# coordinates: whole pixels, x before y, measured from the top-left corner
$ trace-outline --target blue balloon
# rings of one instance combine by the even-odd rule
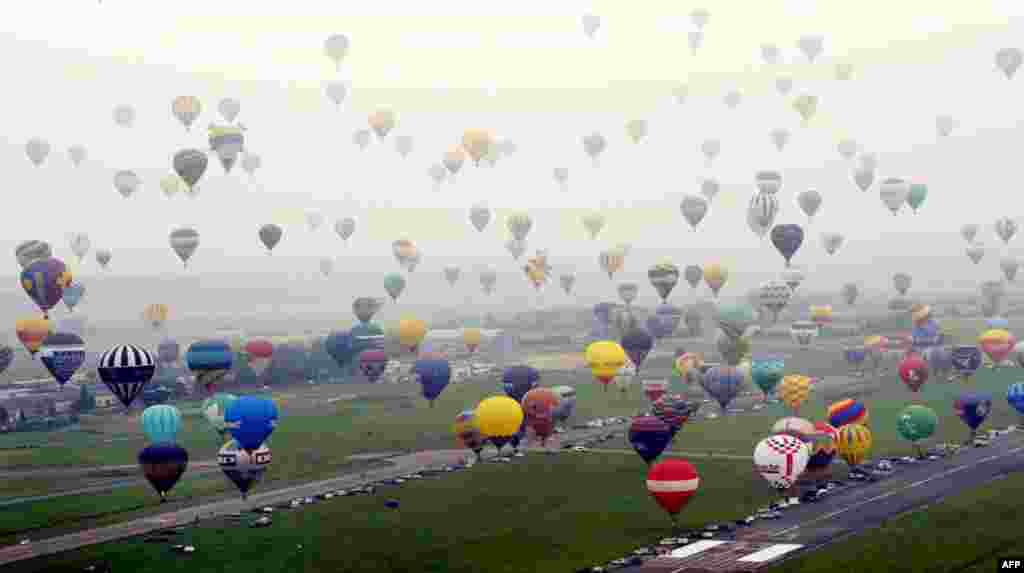
[[[973,375],[980,367],[982,363],[982,356],[981,352],[976,346],[970,345],[960,345],[953,348],[951,354],[952,365],[959,375],[966,377]]]
[[[351,338],[352,353],[349,360],[360,354],[365,350],[374,349],[383,349],[385,336],[384,331],[378,324],[372,323],[361,323],[352,327],[349,334]]]
[[[781,224],[775,226],[772,230],[770,235],[772,243],[784,258],[786,262],[786,266],[789,267],[791,259],[800,248],[804,239],[804,231],[799,225],[791,224]]]
[[[225,414],[225,426],[233,437],[243,449],[250,451],[257,450],[271,434],[276,426],[278,418],[277,406],[269,399],[250,396],[241,396],[227,407]]]
[[[959,397],[954,404],[954,409],[963,422],[974,432],[988,416],[991,410],[992,402],[992,398],[990,394],[980,393],[966,392]]]
[[[85,361],[85,343],[77,334],[57,332],[47,336],[40,347],[39,354],[41,361],[57,382],[62,386],[72,377]]]
[[[912,349],[917,352],[921,352],[925,349],[942,344],[944,337],[938,324],[934,320],[930,320],[923,325],[915,326],[912,331]]]
[[[142,413],[142,425],[145,434],[153,444],[174,444],[181,424],[181,414],[175,406],[161,404],[148,407]]]
[[[215,370],[228,370],[232,367],[233,357],[233,352],[231,348],[226,342],[219,340],[205,340],[191,344],[186,354],[186,362],[189,369],[194,371]]]
[[[63,301],[69,310],[73,311],[74,309],[85,294],[85,288],[81,283],[73,282],[63,289]]]
[[[1024,383],[1019,382],[1009,385],[1007,392],[1007,402],[1019,413],[1024,415]]]
[[[636,451],[646,463],[650,464],[661,454],[672,440],[673,433],[670,427],[662,420],[653,416],[644,416],[633,419],[628,432],[628,439]]]
[[[390,499],[385,501],[385,506],[390,509],[395,509],[399,508],[400,504],[398,500]]]
[[[146,447],[138,455],[138,462],[141,467],[146,478],[161,497],[161,502],[179,480],[186,470],[188,461],[188,453],[178,445],[170,444],[157,444]]]
[[[336,362],[339,367],[344,367],[355,355],[353,338],[350,332],[336,331],[329,334],[325,340],[323,345],[325,350],[332,359]]]
[[[850,347],[845,349],[844,350],[844,355],[847,362],[853,365],[860,365],[865,361],[867,354],[865,347]]]
[[[986,324],[989,329],[1007,329],[1009,325],[1008,319],[999,316],[986,319]],[[65,288],[65,299],[67,295]]]
[[[433,405],[433,401],[437,399],[449,383],[451,376],[451,370],[448,360],[437,358],[424,358],[419,360],[415,363],[414,372],[416,377],[421,386],[422,395]]]
[[[709,395],[719,403],[721,408],[725,410],[730,402],[737,396],[744,377],[743,373],[735,367],[727,366],[714,366],[707,371],[702,378],[702,385]]]
[[[521,403],[526,393],[537,386],[540,378],[539,372],[535,369],[529,366],[521,365],[506,367],[503,376],[503,388],[506,395],[516,401]]]

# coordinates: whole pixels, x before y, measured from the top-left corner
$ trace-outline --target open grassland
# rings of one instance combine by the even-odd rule
[[[1024,501],[1019,494],[1024,488],[1024,475],[1014,474],[979,488],[953,496],[924,509],[902,515],[879,528],[784,563],[772,570],[781,573],[810,573],[842,571],[874,572],[909,571],[925,573],[985,573],[998,570],[997,557],[1024,555],[1024,545],[1019,532],[1019,519],[1024,510]]]
[[[376,496],[334,499],[294,512],[276,513],[273,526],[260,530],[236,526],[204,527],[188,530],[177,543],[193,543],[198,550],[190,556],[172,556],[165,544],[146,544],[140,538],[107,544],[21,564],[24,570],[79,571],[88,564],[107,560],[115,571],[162,572],[174,567],[167,559],[179,560],[178,568],[196,571],[318,571],[371,572],[394,571],[563,573],[618,556],[670,533],[670,523],[645,490],[646,466],[637,458],[623,457],[532,454],[513,464],[486,464],[438,479],[407,483],[399,489],[379,490]],[[744,515],[773,496],[744,462],[696,460],[702,488],[681,515],[681,526],[693,528],[711,521]],[[401,502],[399,510],[387,510],[382,504],[388,497]]]

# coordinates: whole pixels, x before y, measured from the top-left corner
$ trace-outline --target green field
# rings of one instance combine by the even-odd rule
[[[161,572],[171,569],[170,558],[192,571],[343,571],[347,572],[396,571],[565,573],[583,566],[601,563],[672,533],[670,522],[644,489],[646,467],[637,457],[533,454],[513,464],[485,464],[435,480],[424,480],[403,485],[400,489],[379,490],[376,496],[339,498],[292,512],[276,513],[272,528],[252,529],[241,526],[206,526],[186,531],[176,543],[193,543],[198,550],[190,556],[172,557],[166,545],[148,544],[135,538],[20,564],[27,570],[78,571],[91,562],[108,561],[116,571]],[[720,518],[745,515],[774,496],[744,462],[704,461],[696,462],[701,478],[701,490],[681,515],[681,527],[697,527]],[[400,509],[392,511],[382,505],[388,497],[401,501]],[[722,515],[722,499],[730,499],[729,515]]]
[[[357,453],[454,448],[450,425],[457,412],[474,407],[483,397],[502,393],[498,382],[451,384],[431,409],[413,386],[350,385],[322,386],[282,391],[289,395],[278,427],[270,441],[275,460],[259,490],[328,477],[368,464],[347,459]],[[188,473],[171,494],[172,501],[162,506],[147,485],[129,486],[108,493],[65,497],[0,508],[0,544],[45,528],[48,534],[105,524],[237,494],[233,486],[215,470],[207,474]],[[940,417],[939,431],[929,442],[964,440],[968,431],[952,410],[953,399],[966,387],[993,393],[993,411],[984,427],[1008,425],[1019,420],[1004,400],[1006,385],[1019,379],[1021,370],[981,370],[970,385],[929,381],[915,398],[896,377],[891,364],[889,375],[867,391],[858,390],[859,396],[869,407],[876,454],[910,454],[910,445],[897,437],[895,422],[898,412],[912,400],[933,407]],[[84,422],[80,431],[0,435],[0,465],[5,469],[49,468],[132,464],[144,440],[136,417],[116,416]],[[690,422],[678,435],[672,449],[685,452],[713,452],[747,456],[780,416],[792,415],[777,403],[760,411]],[[605,391],[584,372],[549,372],[543,372],[543,385],[574,384],[577,389],[577,421],[607,415],[631,415],[649,406],[638,383],[624,393],[613,387]],[[610,497],[623,490],[618,468],[637,468],[642,491],[642,467],[638,456],[608,455],[565,457],[539,465],[542,479],[560,482],[587,468],[587,486]],[[221,441],[189,403],[182,405],[186,424],[178,439],[194,461],[213,460]],[[848,371],[840,351],[788,351],[787,371],[829,376]],[[18,478],[0,479],[0,497],[26,496],[81,486],[75,477]],[[770,495],[745,462],[713,462],[703,458],[692,460],[701,468],[724,464],[746,489],[746,499],[765,501]],[[702,521],[735,518],[747,506],[735,502],[737,492],[717,488],[702,488],[701,497],[715,507],[714,498],[725,491],[730,497],[717,498],[719,513],[706,515]],[[458,505],[467,492],[458,483],[466,477],[454,476],[425,485],[441,503]],[[801,408],[800,417],[823,420],[827,404],[846,395],[844,390],[820,390]],[[524,492],[542,488],[542,482],[522,477],[520,467],[539,467],[533,458],[527,465],[477,466],[474,477],[507,471],[520,477]],[[545,550],[539,536],[531,527],[511,525],[500,536],[523,538],[520,549],[528,553]],[[620,534],[612,540],[594,544],[612,556],[647,540]],[[644,377],[668,378],[668,358],[655,358],[644,367]],[[434,535],[476,547],[475,535],[451,531],[446,520],[445,530]],[[485,499],[501,489],[502,477],[496,474],[484,489]],[[355,393],[362,399],[326,404],[326,397]],[[597,447],[631,449],[623,437]],[[579,533],[565,538],[570,547],[580,541]],[[41,446],[33,449],[10,449],[25,443]],[[673,381],[673,391],[683,391],[682,385]],[[566,477],[551,473],[563,467]],[[717,403],[702,406],[716,412]],[[481,548],[497,542],[483,540]],[[340,521],[331,527],[349,527]],[[686,389],[699,396],[699,388]]]
[[[926,573],[954,572],[963,573],[986,573],[997,570],[997,557],[1024,554],[1024,541],[1020,538],[1019,517],[1024,511],[1024,502],[1019,494],[1024,487],[1024,475],[1014,474],[976,489],[953,496],[922,510],[902,515],[880,528],[785,563],[775,569],[780,573],[822,573],[843,570],[864,572],[912,571]]]

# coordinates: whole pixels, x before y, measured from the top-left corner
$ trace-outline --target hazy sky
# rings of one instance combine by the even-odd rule
[[[166,236],[175,225],[194,224],[203,238],[190,273],[255,269],[313,273],[319,256],[337,257],[338,270],[397,270],[389,244],[404,235],[418,241],[425,255],[418,273],[434,273],[458,258],[516,268],[501,246],[507,236],[501,216],[513,208],[527,208],[536,221],[529,244],[550,249],[556,269],[595,268],[599,249],[625,240],[637,247],[624,276],[641,282],[647,265],[666,255],[681,265],[724,260],[748,288],[781,268],[781,256],[747,229],[744,214],[755,170],[772,168],[784,171],[783,209],[776,222],[807,222],[792,200],[796,192],[814,186],[825,199],[797,259],[823,287],[854,278],[886,289],[892,271],[909,267],[918,279],[998,276],[998,256],[1013,252],[998,245],[990,227],[996,216],[1021,214],[1017,157],[1024,131],[1024,77],[1009,81],[994,68],[998,48],[1019,45],[1024,34],[1024,1],[760,0],[606,2],[334,1],[201,1],[65,0],[22,4],[0,24],[0,47],[11,55],[4,95],[6,113],[0,157],[8,188],[8,208],[0,248],[10,251],[25,238],[49,239],[68,258],[67,233],[80,230],[114,252],[113,273],[182,275]],[[263,157],[264,167],[251,179],[239,167],[227,177],[212,157],[198,198],[164,198],[157,185],[179,148],[207,148],[206,131],[221,97],[240,98],[248,148]],[[880,176],[902,176],[927,181],[931,193],[920,215],[889,215],[874,188],[863,194],[849,181],[850,166],[835,152],[838,139],[852,137],[880,157]],[[492,169],[467,167],[435,193],[425,170],[470,127],[487,127],[519,144],[519,151]],[[366,127],[366,114],[382,104],[397,110],[399,133],[415,137],[415,151],[404,161],[395,153],[391,136],[362,152],[350,141],[354,130]],[[715,177],[726,185],[697,233],[690,232],[677,209],[683,193],[698,192],[700,177]],[[793,96],[805,93],[820,97],[819,113],[807,128],[773,85],[779,75],[794,77]],[[988,255],[977,268],[968,262],[958,228],[965,222],[981,222]],[[205,111],[188,134],[169,112],[177,95],[200,96]],[[480,236],[466,222],[466,207],[480,199],[498,208],[498,219]],[[695,57],[688,50],[689,12],[699,6],[711,11],[703,46]],[[332,33],[346,33],[353,46],[340,74],[323,52],[323,41]],[[263,256],[256,229],[268,221],[287,226],[273,259]],[[112,187],[113,172],[135,169],[145,181],[140,192],[125,200]],[[598,241],[585,240],[580,214],[603,206],[609,225]],[[54,151],[41,169],[25,159],[24,142],[35,135],[49,140]],[[582,150],[581,137],[593,131],[604,133],[610,144],[596,169]],[[824,54],[811,66],[794,46],[801,34],[824,34]],[[348,250],[330,229],[334,219],[351,213],[361,222]],[[324,95],[325,83],[340,78],[351,83],[351,97],[339,111]],[[650,138],[637,146],[627,140],[623,124],[635,117],[650,120]],[[845,233],[848,244],[834,257],[825,257],[818,236],[825,230]],[[132,104],[138,113],[134,128],[119,128],[111,118],[117,104]],[[589,11],[601,16],[604,24],[594,41],[584,37],[579,16]],[[937,142],[934,119],[947,112],[959,121],[953,136]],[[709,168],[698,150],[704,138],[721,138],[722,153]],[[784,64],[762,65],[758,47],[768,41],[782,47]],[[330,221],[314,234],[303,228],[302,213],[310,208],[323,212]],[[773,148],[767,132],[776,127],[792,129],[793,139],[782,154]],[[87,146],[91,158],[76,170],[65,153],[76,142]],[[561,193],[550,172],[558,165],[570,168],[569,191]],[[690,85],[691,97],[682,106],[672,102],[671,91],[680,82]],[[745,96],[737,110],[727,110],[721,97],[733,88]],[[837,62],[855,66],[852,81],[833,80]],[[367,210],[370,199],[404,208]],[[85,276],[96,272],[91,256]]]

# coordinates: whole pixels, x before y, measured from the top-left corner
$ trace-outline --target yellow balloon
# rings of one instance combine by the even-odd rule
[[[795,411],[808,399],[811,388],[811,380],[808,376],[793,374],[784,377],[778,388],[777,393],[783,403]]]
[[[143,319],[154,328],[159,328],[165,323],[168,318],[169,312],[169,307],[165,304],[151,304],[146,306],[143,312]]]
[[[426,334],[427,328],[424,321],[417,319],[401,319],[399,325],[399,339],[401,346],[413,352],[416,351]]]
[[[478,129],[467,129],[464,133],[462,139],[462,147],[469,156],[473,159],[474,163],[479,163],[480,160],[488,154],[494,142],[494,137],[492,133],[486,130]]]
[[[524,415],[520,404],[511,398],[503,396],[494,396],[481,401],[476,409],[476,415],[481,433],[488,437],[504,437],[513,436],[519,429],[522,423]]]
[[[717,264],[709,264],[704,267],[703,272],[703,277],[706,283],[716,297],[721,289],[726,283],[729,276],[729,272],[724,266]]]
[[[847,424],[838,429],[837,446],[838,452],[843,459],[851,466],[856,466],[863,462],[872,447],[872,434],[868,428],[859,424]]]
[[[982,334],[978,339],[978,344],[993,343],[1006,343],[1012,336],[1009,332],[1003,329],[990,329]]]
[[[623,347],[614,341],[597,341],[589,345],[585,352],[585,357],[594,377],[606,385],[612,381],[626,363],[627,357]]]
[[[368,123],[372,130],[381,138],[385,137],[396,125],[396,117],[394,112],[389,109],[378,109],[369,115],[368,119]]]
[[[482,342],[482,334],[479,328],[467,328],[463,330],[463,341],[467,348],[471,351],[475,350]]]
[[[51,324],[47,319],[35,318],[29,319],[20,319],[16,321],[16,335],[26,349],[33,355],[37,353],[46,337],[51,333]]]

